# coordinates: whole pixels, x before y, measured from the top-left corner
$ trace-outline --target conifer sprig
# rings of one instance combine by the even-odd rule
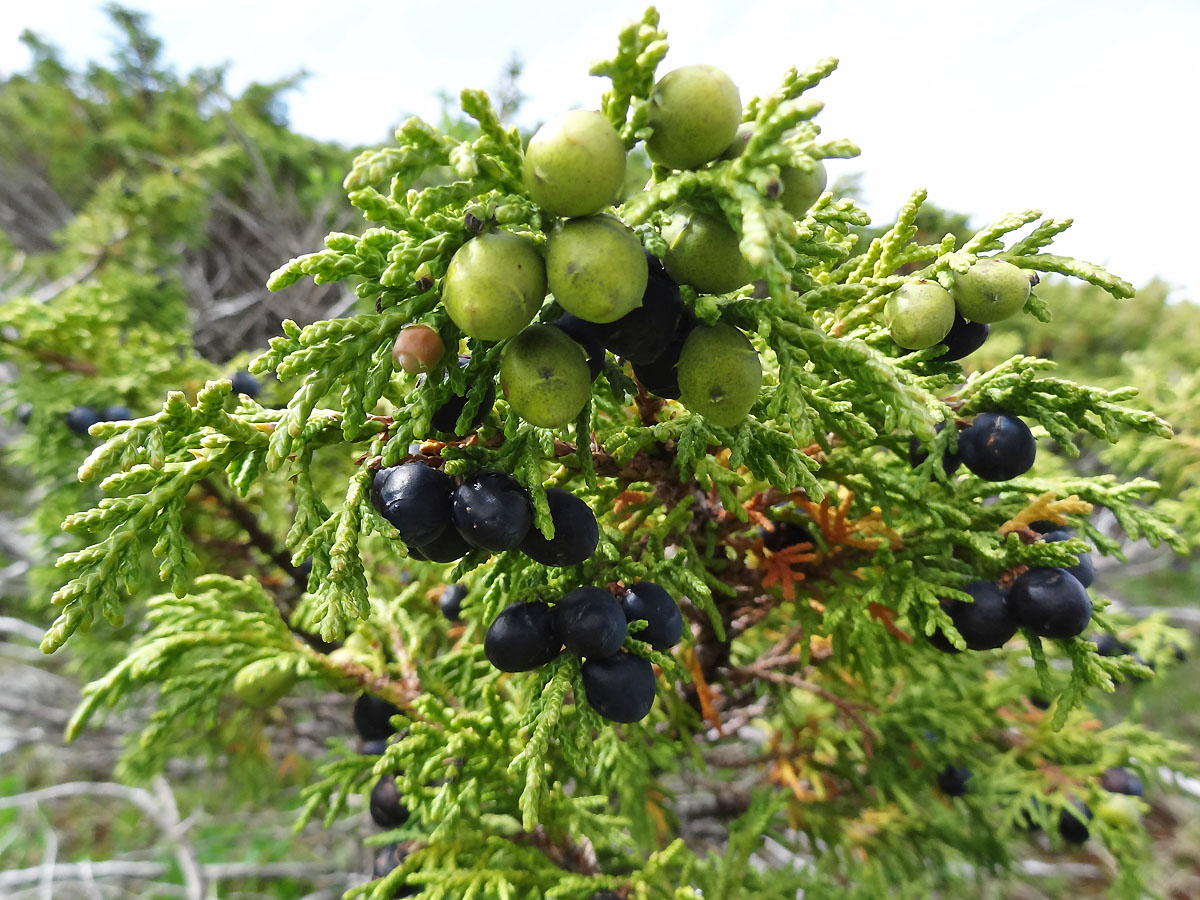
[[[936,346],[906,354],[889,333],[885,309],[896,293],[921,280],[947,289],[981,260],[998,259],[1028,271],[1072,275],[1124,297],[1130,286],[1096,266],[1044,252],[1069,223],[1031,210],[1006,216],[967,239],[916,244],[925,191],[914,191],[892,226],[857,256],[851,231],[869,220],[853,202],[823,194],[798,218],[779,202],[781,174],[859,153],[850,141],[823,139],[815,122],[822,104],[808,95],[836,66],[824,59],[743,108],[753,131],[740,154],[681,172],[656,165],[647,188],[612,209],[650,253],[666,253],[665,226],[683,205],[731,227],[749,274],[746,285],[720,295],[681,288],[688,316],[745,332],[765,378],[744,420],[726,426],[649,391],[607,357],[584,404],[557,428],[525,422],[513,397],[490,398],[511,342],[466,336],[442,303],[450,261],[467,243],[500,226],[541,253],[559,224],[527,195],[521,138],[476,90],[460,95],[476,134],[463,140],[413,118],[397,129],[395,146],[359,155],[344,185],[369,226],[359,235],[339,231],[271,275],[270,288],[348,280],[376,309],[301,326],[289,319],[250,369],[278,376],[291,395],[280,409],[231,400],[228,381],[169,396],[160,413],[94,431],[103,441],[79,471],[112,495],[64,524],[94,542],[59,561],[70,579],[53,600],[64,608],[43,645],[53,651],[100,613],[120,622],[123,589],[139,586],[148,549],[175,595],[152,601],[149,629],[124,661],[91,687],[70,729],[156,683],[161,702],[128,760],[130,774],[151,773],[184,730],[215,728],[237,674],[258,663],[344,691],[363,689],[398,702],[402,731],[376,759],[338,748],[305,793],[304,816],[334,821],[377,776],[395,775],[413,819],[379,840],[421,840],[399,869],[356,893],[381,900],[406,883],[429,896],[546,896],[577,900],[616,886],[641,899],[709,895],[844,897],[843,861],[854,858],[856,891],[907,880],[922,889],[944,887],[962,855],[977,865],[1004,866],[1024,814],[1045,823],[1115,754],[1158,765],[1179,750],[1138,729],[1101,734],[1081,727],[1087,699],[1144,669],[1133,660],[1101,657],[1085,635],[1049,642],[1027,628],[1010,648],[951,655],[934,648],[938,635],[960,652],[969,645],[950,610],[976,579],[1008,586],[1031,567],[1072,566],[1088,548],[1116,554],[1120,547],[1084,523],[1089,504],[1110,509],[1129,535],[1184,546],[1161,511],[1144,505],[1150,481],[1020,475],[997,482],[953,475],[946,466],[971,418],[991,411],[1026,417],[1070,453],[1081,434],[1115,441],[1123,430],[1170,437],[1165,421],[1128,405],[1129,389],[1098,390],[1048,375],[1050,363],[1021,355],[969,377]],[[532,673],[498,674],[483,652],[485,631],[514,600],[556,602],[581,584],[622,590],[648,580],[678,599],[687,624],[678,654],[654,649],[633,624],[621,650],[657,666],[654,710],[639,723],[606,723],[589,700],[580,659],[567,652]],[[526,490],[534,529],[553,535],[547,487],[566,487],[598,516],[596,550],[583,562],[557,567],[536,563],[518,549],[467,552],[454,567],[417,563],[371,495],[378,471],[418,462],[451,479],[499,468]],[[187,523],[192,488],[224,478],[243,497],[263,483],[290,482],[294,511],[286,542],[294,565],[312,559],[307,594],[286,613],[253,581],[198,574]],[[656,11],[622,31],[616,56],[593,69],[613,82],[600,106],[627,149],[650,136],[650,97],[666,44]],[[705,857],[674,840],[669,784],[713,777],[712,753],[738,741],[748,757],[731,797],[726,853]],[[419,376],[398,372],[390,357],[398,331],[427,324],[450,349]],[[970,764],[986,786],[958,806],[932,794],[942,768]],[[452,630],[429,605],[428,586],[462,581],[472,598]],[[1033,508],[1075,523],[1083,536],[1045,544],[1029,529]],[[797,856],[820,854],[814,865],[760,870],[756,858],[768,837]],[[434,434],[434,414],[461,397],[455,435]],[[539,294],[535,322],[554,323],[563,308]],[[1095,623],[1111,632],[1122,620],[1098,598]],[[1170,630],[1143,624],[1146,647],[1165,648]],[[1114,847],[1134,848],[1129,835],[1104,825],[1097,832]],[[790,543],[771,548],[767,538],[783,523],[797,529]],[[1029,710],[1034,689],[1054,702],[1046,716]],[[1031,292],[1024,311],[1043,318],[1050,309]]]

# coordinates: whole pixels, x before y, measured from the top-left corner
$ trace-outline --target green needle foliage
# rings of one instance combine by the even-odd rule
[[[426,897],[585,899],[604,889],[639,898],[913,897],[970,890],[970,879],[1004,876],[1033,824],[1056,836],[1057,815],[1077,800],[1102,807],[1099,772],[1121,764],[1149,779],[1183,749],[1131,723],[1101,731],[1088,713],[1088,699],[1148,670],[1132,657],[1101,657],[1087,636],[1052,642],[1027,632],[1005,650],[946,655],[926,639],[936,631],[965,648],[941,600],[971,600],[961,589],[975,578],[1009,583],[1027,567],[1072,565],[1086,542],[1038,543],[1028,524],[1049,517],[1069,523],[1102,554],[1120,552],[1086,517],[1104,506],[1130,535],[1185,549],[1163,512],[1144,502],[1154,483],[1033,472],[1002,483],[946,473],[938,461],[957,447],[957,422],[992,410],[1021,416],[1070,455],[1084,433],[1113,443],[1126,433],[1171,437],[1163,419],[1129,404],[1133,390],[1090,388],[1053,376],[1054,363],[1022,354],[965,378],[959,363],[938,361],[941,346],[906,355],[888,336],[882,309],[897,287],[921,277],[945,286],[981,257],[1080,279],[1121,299],[1133,288],[1097,266],[1047,252],[1067,224],[1032,210],[1004,217],[961,242],[952,236],[916,243],[926,194],[916,190],[889,229],[856,248],[867,214],[827,192],[797,221],[778,202],[780,171],[858,154],[852,142],[824,139],[815,121],[822,104],[810,95],[837,65],[824,59],[744,106],[754,131],[742,155],[687,172],[654,167],[649,184],[613,210],[656,256],[666,250],[661,228],[683,202],[733,227],[754,282],[729,295],[682,294],[692,315],[746,331],[763,362],[764,384],[746,420],[726,428],[641,390],[624,365],[607,359],[585,407],[571,425],[547,430],[520,420],[501,397],[468,439],[432,440],[431,415],[453,395],[467,397],[459,422],[470,423],[494,386],[505,345],[465,337],[440,305],[440,285],[454,252],[483,228],[501,226],[543,248],[555,223],[524,194],[522,138],[478,91],[463,91],[462,109],[478,130],[462,138],[412,118],[396,129],[396,145],[359,154],[343,185],[368,226],[327,236],[324,248],[285,263],[268,281],[277,292],[304,280],[348,283],[368,311],[302,326],[289,320],[250,367],[287,383],[278,406],[231,400],[228,380],[169,396],[161,411],[92,431],[101,440],[78,474],[108,496],[63,525],[86,542],[58,560],[64,581],[43,649],[54,652],[101,615],[115,625],[146,580],[149,555],[171,592],[149,602],[149,625],[109,674],[89,686],[70,733],[138,691],[158,690],[157,710],[125,759],[128,777],[143,778],[243,709],[228,696],[238,672],[265,659],[276,673],[394,702],[400,731],[380,758],[337,744],[308,791],[305,815],[334,820],[383,773],[394,774],[412,818],[376,840],[413,842],[400,868],[350,894],[381,900],[406,885]],[[658,695],[649,718],[627,726],[607,723],[586,703],[578,660],[568,654],[532,673],[502,675],[483,656],[483,635],[500,610],[516,600],[555,601],[574,587],[654,581],[682,600],[686,637],[674,653],[652,651],[632,627],[625,648],[658,666]],[[567,487],[598,513],[600,545],[584,564],[550,569],[518,553],[471,553],[453,567],[415,561],[370,500],[375,470],[418,459],[456,478],[486,467],[509,472],[530,491],[536,528],[552,533],[545,489]],[[202,572],[187,517],[204,486],[225,495],[288,494],[292,564],[312,558],[306,594],[287,609],[252,580]],[[598,104],[630,150],[649,135],[649,96],[668,44],[654,9],[620,33],[616,57],[593,67],[613,84]],[[443,362],[422,380],[393,367],[390,348],[402,326],[423,323],[471,358],[466,368]],[[1100,815],[1090,829],[1121,864],[1112,897],[1141,897],[1146,875],[1144,830]],[[687,814],[674,797],[689,785],[728,792],[722,853],[686,839]],[[468,585],[462,625],[449,626],[428,598],[439,584]],[[1183,636],[1158,623],[1141,623],[1160,670]],[[969,794],[953,799],[937,789],[937,774],[950,765],[972,769]],[[772,552],[758,530],[786,520],[810,537]],[[1093,597],[1100,630],[1121,628],[1099,586]],[[1053,305],[1033,293],[1023,312],[1045,322]],[[931,454],[915,467],[906,458],[912,436]],[[548,299],[536,319],[552,323],[562,310]]]

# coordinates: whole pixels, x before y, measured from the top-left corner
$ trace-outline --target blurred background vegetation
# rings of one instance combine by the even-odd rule
[[[32,64],[0,80],[0,676],[0,895],[34,895],[38,884],[21,875],[46,863],[96,863],[78,868],[78,896],[113,896],[96,866],[125,865],[117,896],[184,896],[169,831],[188,822],[192,843],[225,897],[334,897],[366,877],[365,815],[293,835],[289,826],[299,790],[328,739],[352,740],[345,698],[298,690],[279,706],[260,711],[232,703],[225,734],[196,736],[193,746],[142,749],[174,758],[166,777],[135,795],[111,784],[126,729],[117,717],[68,746],[60,737],[81,685],[120,658],[132,629],[99,629],[54,658],[43,659],[35,645],[52,616],[45,602],[56,582],[52,561],[74,541],[57,527],[66,514],[94,505],[93,488],[77,484],[73,474],[96,440],[68,429],[64,417],[75,407],[127,406],[136,416],[158,408],[167,389],[194,393],[207,379],[231,376],[289,317],[302,324],[351,312],[360,301],[342,286],[299,285],[278,296],[263,287],[271,270],[353,220],[339,183],[357,149],[318,142],[289,130],[285,100],[300,75],[230,93],[220,67],[180,74],[164,63],[161,45],[138,12],[111,7],[120,38],[109,61],[72,70],[50,41],[26,33]],[[1200,307],[1190,302],[1168,303],[1166,286],[1155,281],[1124,302],[1083,284],[1049,283],[1039,289],[1055,315],[1048,325],[1024,316],[1003,322],[966,365],[986,368],[1018,352],[1053,359],[1065,377],[1108,387],[1129,384],[1177,429],[1173,443],[1132,436],[1118,447],[1083,442],[1078,460],[1060,454],[1059,463],[1085,473],[1155,478],[1189,540],[1200,537]],[[266,485],[240,500],[215,487],[187,515],[202,552],[229,574],[254,576],[283,598],[298,601],[302,579],[279,542],[289,520],[286,496]],[[1127,610],[1200,630],[1200,558],[1130,543],[1124,564],[1104,558],[1106,592]],[[1156,682],[1123,685],[1094,715],[1107,723],[1131,718],[1200,749],[1200,661],[1193,657]],[[1200,806],[1186,795],[1149,797],[1155,812],[1145,821],[1159,850],[1165,897],[1200,898]],[[999,897],[1103,896],[1105,861],[1088,848],[1064,863],[1031,840],[1029,876],[995,888]],[[969,230],[970,215],[926,208],[919,221],[922,243]],[[510,117],[521,107],[520,62],[515,59],[498,77],[497,107]],[[6,808],[2,798],[79,783],[110,783],[109,793],[78,792]],[[148,817],[140,800],[177,813],[173,822]],[[464,134],[473,126],[448,114],[441,127]],[[648,169],[635,159],[629,186],[640,188]],[[834,190],[854,195],[856,182],[847,177]],[[287,387],[268,382],[265,398]]]

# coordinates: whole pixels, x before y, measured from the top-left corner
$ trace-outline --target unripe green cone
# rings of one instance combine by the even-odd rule
[[[606,214],[568,220],[550,235],[546,261],[548,284],[558,303],[568,312],[589,322],[608,323],[620,318],[641,304],[648,280],[648,266],[642,246],[636,235],[617,218]]]
[[[530,141],[525,155],[524,182],[531,199],[546,211],[558,216],[584,216],[594,214],[614,202],[624,182],[626,159],[625,148],[617,132],[602,113],[593,111],[571,110],[541,127]]]
[[[978,260],[964,273],[955,275],[952,291],[952,295],[960,313],[967,320],[980,323],[994,323],[1010,317],[1023,307],[1031,292],[1031,286],[1028,274],[1017,266],[1003,260],[989,258]]]
[[[377,661],[374,656],[343,646],[333,650],[326,656],[329,661],[338,665],[361,665],[373,671],[376,667]]]
[[[892,338],[900,347],[911,350],[925,349],[939,343],[948,333],[954,322],[955,304],[950,294],[934,282],[926,280],[905,283],[890,296],[885,306],[884,313]]]
[[[679,68],[668,73],[655,84],[650,97],[648,121],[654,132],[645,142],[647,153],[655,163],[677,169],[697,168],[720,155],[733,141],[741,118],[742,110],[738,88],[721,69],[706,65],[693,65]]]
[[[828,178],[826,169],[822,161],[814,160],[813,170],[806,172],[795,166],[786,166],[781,169],[780,176],[784,189],[780,199],[783,206],[794,218],[800,218],[807,212],[826,189]]]
[[[762,379],[761,360],[749,339],[738,328],[722,323],[713,326],[701,325],[693,330],[684,345],[678,365],[680,400],[689,410],[700,415],[713,424],[724,427],[732,427],[743,421],[758,397]]]
[[[738,236],[726,222],[685,207],[676,213],[661,234],[669,246],[663,261],[667,271],[676,282],[688,284],[703,293],[725,293],[739,289],[749,282],[751,277],[750,269],[740,250]]]
[[[289,692],[298,678],[293,665],[287,660],[267,658],[258,660],[241,668],[233,680],[233,691],[238,697],[249,705],[257,707],[264,707],[272,705]]]
[[[1096,814],[1099,819],[1118,828],[1131,828],[1139,823],[1143,810],[1143,804],[1135,797],[1116,794],[1110,794],[1096,807]]]
[[[542,257],[528,240],[504,231],[487,231],[464,244],[451,259],[442,287],[442,301],[454,323],[467,335],[481,340],[498,341],[512,337],[528,324],[541,306],[546,294],[546,268]]]
[[[521,418],[537,426],[551,428],[561,427],[572,422],[583,408],[590,396],[591,382],[590,372],[582,348],[561,330],[552,326],[535,325],[528,327],[506,345],[500,368],[501,387],[511,407]]]
[[[782,206],[795,218],[802,217],[825,190],[828,182],[828,175],[824,163],[819,159],[814,161],[814,168],[807,172],[798,167],[785,166],[780,169],[780,180],[784,190],[780,198]],[[733,141],[720,157],[724,160],[734,159],[742,154],[753,134],[754,123],[748,122],[739,126]]]
[[[719,159],[724,160],[731,160],[741,156],[754,132],[754,122],[746,122],[739,125],[735,133],[735,137],[728,147],[720,154]]]

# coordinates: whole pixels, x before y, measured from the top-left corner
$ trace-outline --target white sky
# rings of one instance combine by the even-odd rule
[[[827,137],[849,137],[864,150],[860,159],[830,164],[831,177],[862,170],[867,207],[877,221],[888,220],[914,187],[925,187],[934,203],[972,215],[976,224],[1030,206],[1077,223],[1054,244],[1057,252],[1089,259],[1140,285],[1157,274],[1177,287],[1174,296],[1199,300],[1197,214],[1200,209],[1200,0],[806,0],[802,3],[776,0],[663,0],[658,4],[672,47],[660,71],[697,61],[718,65],[737,81],[744,99],[772,88],[785,70],[831,54],[841,59],[840,69],[812,94],[827,103],[818,119]],[[385,143],[393,126],[409,113],[436,118],[439,90],[494,86],[505,61],[515,52],[525,61],[523,125],[532,125],[566,107],[595,106],[606,82],[587,76],[588,62],[612,54],[619,25],[640,15],[646,4],[627,0],[582,4],[555,0],[427,2],[364,0],[339,6],[326,0],[127,1],[148,12],[170,60],[184,70],[231,61],[231,86],[276,79],[302,68],[312,73],[303,90],[290,97],[291,123],[303,133],[348,142]],[[9,0],[0,19],[0,72],[10,73],[28,61],[16,37],[27,27],[64,48],[70,62],[106,58],[113,31],[96,1],[50,0],[18,4]]]

